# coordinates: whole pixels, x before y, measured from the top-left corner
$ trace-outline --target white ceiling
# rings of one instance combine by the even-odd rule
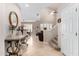
[[[22,14],[22,18],[25,20],[35,20],[39,17],[37,17],[37,13],[40,13],[40,10],[43,8],[50,6],[52,4],[49,4],[45,3],[47,4],[41,3],[29,3],[29,6],[31,7],[27,7],[26,8],[25,3],[20,3],[19,5],[21,9]]]
[[[40,12],[40,11],[45,8],[51,9],[52,10],[56,10],[62,6],[64,5],[68,5],[67,4],[61,3],[28,3],[30,7],[26,7],[26,5],[25,7],[26,3],[18,3],[19,8],[20,7],[22,15],[22,18],[25,20],[37,20],[39,17],[36,15],[41,13]]]

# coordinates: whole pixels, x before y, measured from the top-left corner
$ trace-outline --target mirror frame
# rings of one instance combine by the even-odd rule
[[[16,28],[18,25],[18,17],[16,13],[17,12],[11,11],[9,15],[9,23],[11,27],[15,27]],[[13,18],[12,20],[11,17],[12,13],[14,13],[16,17],[16,22],[17,20],[16,26],[13,25],[12,22]]]
[[[61,18],[60,18],[56,21],[59,23],[61,23]]]

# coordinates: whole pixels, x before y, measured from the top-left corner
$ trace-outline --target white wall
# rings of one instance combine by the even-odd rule
[[[56,22],[59,18],[63,19],[61,17],[61,13],[63,9],[71,5],[74,5],[72,4],[66,3],[68,4],[63,4],[63,6],[59,8],[58,8],[56,16]],[[61,34],[62,36],[61,32],[62,28],[62,24],[61,23],[57,23],[58,27],[58,45],[61,49]]]
[[[61,49],[61,23],[57,23],[58,27],[58,45]],[[61,11],[57,13],[57,19],[56,19],[57,21],[60,17],[61,19]]]
[[[5,55],[5,46],[3,45],[5,45],[4,41],[8,32],[9,21],[8,20],[10,19],[8,19],[10,11],[15,11],[17,13],[19,20],[23,20],[21,18],[21,14],[19,9],[16,5],[12,4],[0,4],[0,55]],[[19,22],[19,24],[20,24],[20,23]]]
[[[40,18],[41,22],[52,22],[53,25],[57,24],[56,23],[56,14],[54,13],[51,14],[52,11],[55,11],[53,10],[51,10],[47,8],[45,8],[41,10],[40,13]]]
[[[48,41],[55,39],[53,38],[57,37],[58,33],[57,29],[58,31],[58,26],[56,25],[52,28],[54,29],[49,30],[51,31],[44,30],[44,41],[46,42],[50,42]]]
[[[53,10],[48,9],[50,8],[45,8],[41,10],[40,16],[40,20],[42,24],[52,24],[52,26],[56,25],[56,13],[52,13],[51,15],[51,12],[55,11]],[[49,31],[45,30],[44,33],[44,41],[47,42],[52,39],[57,35],[57,30],[53,31],[54,30]],[[55,27],[56,29],[58,28],[56,27]]]
[[[1,22],[3,22],[2,18],[3,20],[2,15],[3,17],[3,11],[2,13],[3,9],[3,6],[5,5],[1,4],[0,5],[0,55],[4,55],[4,39],[3,41],[4,37],[5,36],[1,36],[4,34],[3,29],[3,23]]]

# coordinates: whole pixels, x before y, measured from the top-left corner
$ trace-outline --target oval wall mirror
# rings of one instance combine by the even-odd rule
[[[16,28],[18,25],[18,17],[16,13],[17,12],[11,11],[9,15],[9,19],[10,27]]]
[[[60,18],[56,21],[59,23],[61,23],[61,18]]]

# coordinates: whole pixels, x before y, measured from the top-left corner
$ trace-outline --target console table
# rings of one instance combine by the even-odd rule
[[[19,42],[23,39],[24,39],[28,36],[26,35],[8,35],[5,40],[6,43],[7,41],[10,45],[7,49],[7,53],[8,51],[9,55],[18,55],[18,53],[20,50],[19,46]]]

